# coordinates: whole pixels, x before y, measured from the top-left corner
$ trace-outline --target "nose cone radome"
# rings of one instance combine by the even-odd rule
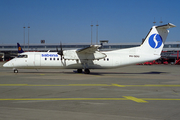
[[[3,67],[7,67],[8,65],[6,62],[3,66]]]
[[[5,67],[13,67],[10,61],[8,62],[7,62],[2,66]]]

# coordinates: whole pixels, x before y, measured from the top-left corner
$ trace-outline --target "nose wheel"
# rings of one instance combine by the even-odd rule
[[[14,73],[18,73],[18,70],[16,69],[14,69]]]

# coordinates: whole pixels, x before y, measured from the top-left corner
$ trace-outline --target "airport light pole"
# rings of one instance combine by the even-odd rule
[[[24,50],[25,48],[25,27],[26,29],[25,25],[25,23],[23,29],[24,27]]]
[[[162,24],[163,23],[162,18],[161,16],[160,24]]]
[[[91,25],[91,46],[92,44],[92,26],[93,28],[92,21],[90,27]]]
[[[29,50],[29,29],[30,27],[28,23],[28,25],[28,52]]]
[[[154,17],[154,23],[153,21],[155,27],[155,22],[156,24],[155,19]]]
[[[98,22],[97,20],[97,24],[96,27],[97,25],[96,37],[96,46],[98,43],[98,25],[99,27]]]

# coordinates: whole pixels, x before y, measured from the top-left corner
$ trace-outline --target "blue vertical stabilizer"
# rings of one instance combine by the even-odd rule
[[[23,53],[24,51],[23,52],[22,48],[19,43],[17,43],[18,51],[18,53]]]

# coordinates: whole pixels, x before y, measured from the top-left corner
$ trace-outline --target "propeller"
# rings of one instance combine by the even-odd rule
[[[60,50],[59,52],[57,47],[56,50],[57,48],[57,54],[61,56],[61,61],[63,58],[63,54],[62,45],[60,41]]]

